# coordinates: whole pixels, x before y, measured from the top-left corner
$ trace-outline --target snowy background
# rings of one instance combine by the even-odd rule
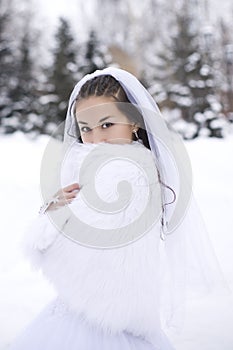
[[[170,111],[163,109],[164,115],[173,116],[179,127],[192,134],[192,123],[188,127],[175,115],[174,101],[182,111],[184,101],[176,90],[177,85],[183,87],[184,81],[176,76],[171,90],[166,90],[174,73],[167,70],[166,64],[162,68],[155,65],[159,52],[168,58],[171,47],[166,51],[167,38],[174,34],[170,24],[175,20],[173,11],[182,0],[167,1],[163,0],[146,0],[142,1],[128,0],[59,0],[55,2],[44,0],[0,0],[0,43],[0,116],[5,132],[16,132],[11,135],[5,135],[0,132],[0,157],[1,229],[0,260],[1,283],[0,294],[0,350],[5,350],[7,346],[56,294],[40,273],[31,270],[20,249],[20,244],[25,228],[36,215],[41,205],[40,186],[40,162],[49,137],[44,135],[32,140],[36,133],[51,133],[53,125],[57,125],[64,120],[67,98],[64,94],[66,77],[70,79],[67,83],[66,89],[70,94],[71,86],[85,74],[108,63],[106,59],[105,45],[119,44],[124,53],[129,50],[130,66],[133,72],[136,66],[132,57],[141,62],[142,77],[154,93],[156,101],[162,103],[165,93],[175,92],[175,99],[167,101],[173,103]],[[233,181],[233,132],[227,132],[233,124],[226,125],[226,118],[233,120],[232,108],[233,84],[233,52],[232,21],[233,13],[232,0],[184,0],[189,3],[194,23],[198,28],[198,38],[205,43],[205,65],[215,69],[210,76],[200,76],[199,71],[195,78],[198,83],[201,79],[212,81],[215,88],[216,97],[221,98],[225,120],[221,112],[214,128],[222,125],[224,130],[220,138],[204,138],[208,131],[204,122],[198,138],[185,142],[193,166],[194,184],[194,193],[206,224],[221,267],[229,284],[233,291]],[[233,296],[211,297],[201,301],[197,301],[189,306],[188,318],[182,333],[173,339],[177,350],[233,350]],[[197,57],[196,51],[186,52],[185,61],[179,60],[182,51],[174,54],[174,62],[180,62],[181,68],[190,61],[190,57]],[[160,71],[167,74],[160,76],[163,85],[161,91],[157,86]],[[61,66],[68,68],[61,79],[60,58],[64,59]],[[88,34],[93,28],[97,36],[95,40]],[[62,15],[67,18],[67,22],[59,22],[57,18]],[[224,20],[225,31],[221,32],[220,19]],[[64,48],[60,46],[62,41],[73,44]],[[201,95],[206,98],[210,95],[208,89]],[[187,87],[193,78],[187,74]],[[180,41],[184,40],[182,31],[177,37]],[[17,130],[23,130],[29,133],[27,137]],[[199,97],[195,95],[192,101],[193,105]],[[188,44],[184,46],[189,49],[189,37],[186,37]],[[180,68],[172,64],[173,70]],[[230,56],[225,55],[228,47]],[[125,62],[126,55],[120,58]],[[195,120],[193,112],[191,121]]]
[[[19,244],[27,224],[36,216],[41,203],[39,184],[40,164],[44,149],[48,141],[48,136],[41,136],[36,140],[32,141],[19,131],[12,135],[1,136],[0,144],[1,150],[0,156],[1,170],[0,177],[1,205],[1,233],[0,256],[1,285],[0,294],[0,350],[4,350],[7,346],[56,294],[40,273],[32,270],[20,251]],[[194,184],[194,193],[206,224],[221,267],[229,284],[233,291],[233,258],[232,254],[233,240],[233,165],[232,161],[233,147],[233,136],[229,135],[224,139],[199,138],[185,143],[193,166]],[[213,297],[200,301],[196,301],[189,307],[187,322],[180,336],[173,339],[177,350],[233,350],[233,335],[232,331],[233,317],[233,297],[229,295],[224,297]]]

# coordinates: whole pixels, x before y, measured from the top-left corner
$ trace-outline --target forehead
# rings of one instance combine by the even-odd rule
[[[75,113],[77,121],[83,121],[87,122],[91,121],[93,122],[97,122],[102,118],[108,116],[113,116],[121,119],[127,120],[127,119],[123,112],[120,111],[118,107],[119,102],[116,102],[114,98],[108,97],[90,97],[90,98],[82,100],[78,102],[75,109]]]
[[[106,104],[110,104],[117,101],[113,98],[115,97],[107,96],[90,96],[90,97],[79,100],[76,104],[76,111],[80,111],[89,108],[99,105]]]

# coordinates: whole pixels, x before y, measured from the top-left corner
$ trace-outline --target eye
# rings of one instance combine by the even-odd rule
[[[108,128],[113,125],[114,125],[114,124],[110,122],[107,122],[103,124],[102,123],[102,127],[105,128],[103,129]],[[105,127],[105,126],[106,126],[107,127]]]
[[[91,129],[88,127],[85,126],[81,128],[81,131],[84,133],[89,132]],[[85,131],[85,129],[86,129],[86,130]]]

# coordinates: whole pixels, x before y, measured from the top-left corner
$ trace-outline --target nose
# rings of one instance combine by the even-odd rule
[[[106,142],[107,141],[105,136],[101,133],[101,131],[98,126],[97,126],[93,128],[92,131],[92,143]]]

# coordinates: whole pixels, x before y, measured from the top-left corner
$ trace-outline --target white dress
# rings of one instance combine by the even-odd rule
[[[174,348],[169,343],[166,337],[164,335],[163,345],[159,348],[154,346],[142,337],[131,334],[126,331],[113,335],[103,332],[98,326],[90,325],[84,321],[80,315],[70,310],[68,310],[66,305],[58,298],[45,307],[41,312],[25,329],[22,334],[18,337],[9,349],[12,350],[56,350],[120,350],[153,350],[161,349],[165,350]]]
[[[156,222],[146,233],[132,242],[114,249],[91,248],[74,241],[62,233],[52,221],[48,214],[37,216],[28,229],[22,243],[22,247],[33,268],[41,270],[45,277],[50,281],[57,291],[57,298],[50,302],[14,342],[8,350],[84,350],[174,350],[161,325],[160,314],[159,284],[160,280],[159,257],[160,233],[160,221]],[[117,198],[116,184],[121,180],[126,180],[130,182],[134,191],[131,202],[125,210],[114,215],[94,212],[92,208],[88,207],[81,195],[82,189],[73,202],[69,205],[60,209],[53,211],[53,221],[57,218],[63,229],[72,219],[70,213],[77,215],[88,225],[105,229],[122,227],[140,215],[148,201],[150,189],[145,172],[147,168],[151,170],[153,162],[150,151],[136,141],[131,144],[116,146],[121,150],[129,151],[144,152],[145,157],[140,157],[138,165],[130,161],[119,159],[101,169],[95,179],[99,196],[110,203]],[[83,145],[75,144],[63,163],[61,175],[62,186],[80,181],[80,166],[87,155],[95,147],[89,144]],[[113,156],[116,149],[114,145],[108,146],[110,151],[113,150]],[[82,187],[89,184],[81,183]],[[90,165],[92,160],[90,156]]]

